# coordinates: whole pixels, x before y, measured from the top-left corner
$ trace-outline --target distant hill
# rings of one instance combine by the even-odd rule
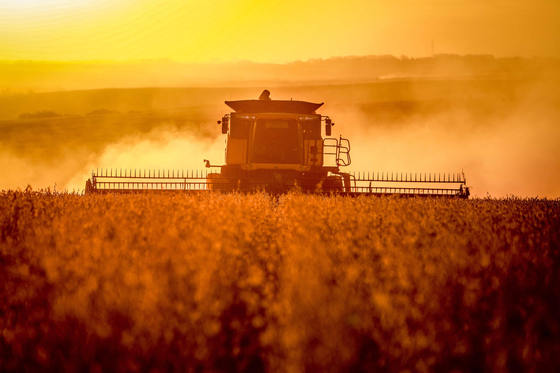
[[[168,111],[193,111],[206,113],[204,119],[212,121],[230,110],[224,104],[224,100],[256,99],[265,88],[271,91],[273,99],[292,99],[326,103],[322,111],[389,102],[432,101],[487,101],[494,105],[505,99],[510,106],[517,99],[532,90],[536,81],[543,81],[528,75],[513,75],[508,77],[473,77],[467,78],[379,79],[369,83],[345,83],[319,85],[300,82],[291,86],[273,83],[244,87],[207,88],[203,87],[181,88],[164,87],[158,88],[147,88],[101,89],[0,95],[0,120],[14,120],[31,115],[28,113],[54,112],[62,116],[61,120],[68,116],[83,116],[94,117],[103,112],[102,117],[133,112]]]

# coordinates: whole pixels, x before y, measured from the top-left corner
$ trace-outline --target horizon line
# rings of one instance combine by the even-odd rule
[[[326,58],[310,58],[306,60],[293,60],[285,62],[257,61],[241,59],[225,60],[193,61],[181,60],[165,57],[120,60],[116,59],[68,60],[22,59],[0,59],[0,64],[11,63],[41,63],[64,64],[127,64],[150,63],[158,62],[161,63],[171,63],[197,65],[210,65],[247,63],[265,65],[286,65],[296,63],[323,62],[327,61],[345,59],[385,59],[408,60],[414,60],[435,59],[439,57],[484,57],[498,60],[511,59],[519,59],[530,60],[535,59],[560,60],[560,57],[546,56],[537,56],[525,57],[517,55],[498,57],[492,54],[465,54],[443,53],[435,53],[437,54],[420,57],[410,57],[406,55],[396,56],[392,54],[366,55],[353,55],[333,56]]]

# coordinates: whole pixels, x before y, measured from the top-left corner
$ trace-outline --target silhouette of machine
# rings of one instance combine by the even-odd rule
[[[334,124],[329,117],[315,113],[324,103],[287,100],[271,100],[269,91],[265,90],[257,100],[225,101],[233,111],[218,121],[226,138],[225,165],[213,165],[205,159],[207,171],[147,170],[95,170],[86,184],[86,193],[177,191],[199,191],[242,192],[265,191],[271,193],[281,193],[293,190],[305,193],[333,193],[353,196],[362,195],[383,195],[453,197],[468,198],[469,190],[463,173],[445,174],[429,174],[353,172],[344,172],[340,169],[351,164],[349,139],[331,137],[331,129]]]

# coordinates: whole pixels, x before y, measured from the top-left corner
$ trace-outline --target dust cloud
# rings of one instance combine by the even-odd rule
[[[66,158],[56,162],[52,162],[39,159],[32,159],[21,157],[4,149],[0,153],[0,169],[2,169],[4,174],[0,182],[0,190],[9,190],[24,189],[29,185],[35,190],[41,189],[55,191],[62,191],[64,186],[83,166],[83,158],[87,159],[90,155],[88,151],[78,152],[74,152]],[[79,189],[84,189],[82,184]]]
[[[80,193],[84,190],[86,180],[91,177],[92,170],[97,169],[204,169],[203,159],[210,159],[212,164],[223,162],[224,152],[224,141],[199,130],[201,125],[188,124],[183,127],[177,127],[175,123],[164,122],[153,125],[151,131],[124,135],[113,141],[109,140],[101,146],[94,143],[83,143],[79,149],[58,149],[56,156],[48,157],[49,148],[40,149],[35,155],[28,151],[24,154],[17,154],[14,149],[5,149],[0,152],[0,168],[6,171],[1,181],[0,189],[24,189],[29,185],[35,190],[67,191]]]
[[[424,100],[420,94],[408,101],[384,103],[368,106],[361,102],[336,105],[328,113],[337,124],[333,129],[333,135],[347,137],[351,142],[352,164],[347,169],[351,171],[410,173],[453,173],[464,172],[473,197],[502,197],[507,196],[560,198],[560,117],[560,95],[553,91],[556,82],[530,81],[507,89],[508,95],[501,92],[480,98],[451,97],[445,100],[434,99]],[[466,84],[462,93],[467,93]]]
[[[6,116],[0,122],[0,162],[4,175],[0,180],[0,189],[24,189],[29,185],[36,189],[81,191],[94,168],[168,168],[203,167],[202,159],[210,157],[205,150],[218,136],[219,128],[214,119],[219,101],[214,90],[164,89],[133,89],[129,90],[100,90],[31,95],[19,95],[7,97],[2,110]],[[223,145],[222,155],[212,163],[223,160]]]
[[[75,173],[71,179],[64,184],[64,188],[71,191],[80,188],[84,188],[85,181],[91,177],[92,170],[139,170],[203,170],[205,165],[204,159],[210,160],[212,164],[223,164],[225,142],[220,138],[207,138],[198,136],[190,130],[177,128],[168,124],[163,124],[146,134],[128,136],[118,142],[109,145],[100,156],[91,157],[85,166]]]
[[[472,194],[481,197],[489,195],[497,197],[509,195],[523,196],[560,197],[560,179],[557,172],[560,168],[560,153],[559,149],[560,129],[555,125],[559,119],[543,119],[529,129],[523,122],[527,117],[521,117],[509,118],[492,128],[480,129],[471,134],[466,135],[460,130],[447,128],[440,123],[429,121],[418,127],[392,130],[382,128],[369,136],[352,135],[352,164],[350,169],[356,171],[427,173],[455,173],[464,171]]]

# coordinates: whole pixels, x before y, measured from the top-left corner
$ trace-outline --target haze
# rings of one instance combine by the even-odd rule
[[[398,56],[420,57],[435,54],[491,54],[498,57],[515,56],[529,57],[536,56],[560,57],[560,3],[555,0],[464,1],[458,0],[383,0],[374,1],[350,0],[344,1],[258,0],[166,0],[1,0],[0,5],[0,60],[122,60],[168,58],[181,61],[196,62],[248,60],[258,62],[284,62],[336,56],[392,54]]]

